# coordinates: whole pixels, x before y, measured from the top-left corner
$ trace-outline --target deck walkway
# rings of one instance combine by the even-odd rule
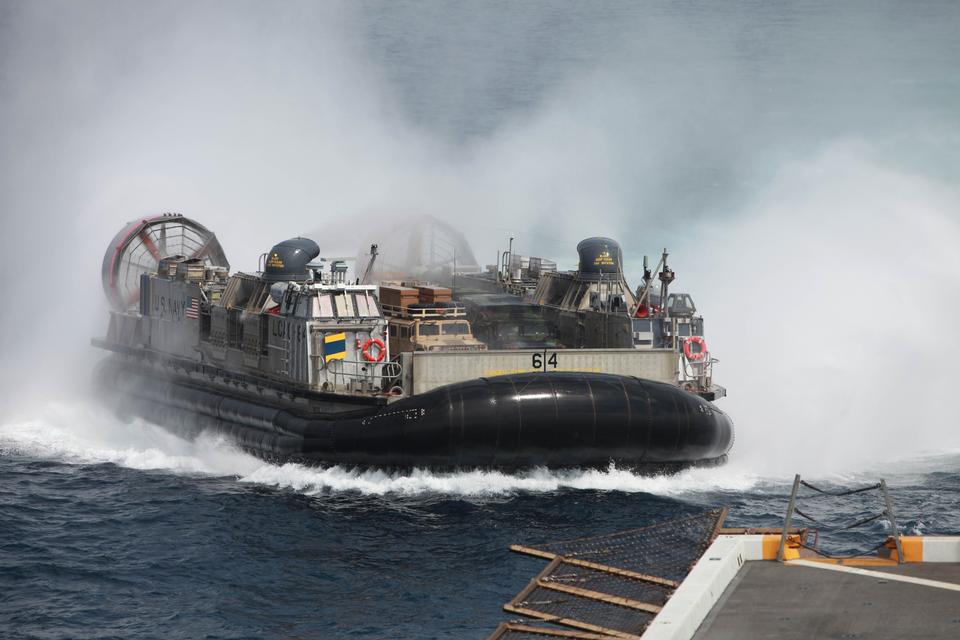
[[[960,591],[923,584],[884,579],[876,575],[867,575],[773,562],[746,562],[693,636],[695,640],[740,640],[765,639],[788,640],[839,639],[901,640],[905,639],[960,638]],[[868,571],[949,583],[960,586],[960,562],[867,567]]]

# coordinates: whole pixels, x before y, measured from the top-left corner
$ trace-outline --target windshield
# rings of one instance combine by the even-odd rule
[[[506,325],[501,325],[497,327],[497,336],[501,338],[507,338],[518,337],[520,332],[518,326],[514,324],[510,324]]]
[[[469,335],[470,331],[468,323],[462,322],[458,322],[456,323],[447,323],[442,326],[443,335]]]
[[[537,323],[538,324],[527,324],[522,327],[522,334],[527,337],[540,338],[546,337],[549,334],[545,325]]]
[[[439,325],[435,324],[420,324],[418,331],[418,334],[422,336],[435,336],[439,335]]]
[[[670,313],[678,315],[683,314],[690,314],[695,313],[696,309],[690,295],[682,293],[670,294],[667,299]]]

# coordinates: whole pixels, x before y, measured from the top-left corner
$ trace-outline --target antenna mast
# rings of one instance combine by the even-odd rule
[[[360,282],[362,284],[369,284],[375,262],[378,255],[378,244],[371,244],[370,251],[370,258]]]

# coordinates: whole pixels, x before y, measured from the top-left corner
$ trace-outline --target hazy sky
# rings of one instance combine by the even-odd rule
[[[608,234],[622,241],[633,278],[642,255],[670,246],[681,289],[690,289],[707,317],[707,336],[721,357],[721,382],[732,388],[727,407],[744,428],[758,430],[796,402],[806,424],[842,420],[858,437],[869,422],[895,427],[905,418],[879,401],[900,389],[928,407],[951,389],[946,361],[959,353],[956,339],[946,331],[959,311],[957,252],[960,155],[960,3],[952,2],[475,2],[0,2],[0,208],[4,273],[0,321],[0,377],[37,382],[76,376],[74,363],[93,360],[86,340],[106,326],[98,265],[112,235],[131,218],[172,209],[195,217],[216,231],[234,266],[249,269],[273,242],[300,233],[315,235],[327,252],[350,253],[406,215],[432,214],[464,228],[483,263],[514,233],[521,249],[572,264],[575,241],[589,235]]]

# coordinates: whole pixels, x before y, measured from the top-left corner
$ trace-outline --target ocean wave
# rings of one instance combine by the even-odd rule
[[[38,410],[35,415],[0,423],[0,453],[8,452],[71,464],[95,464],[112,463],[123,467],[141,470],[166,470],[176,473],[228,476],[249,473],[262,463],[258,459],[235,449],[221,438],[204,436],[192,441],[180,438],[157,425],[138,419],[126,423],[94,403],[49,403]]]
[[[398,494],[402,495],[441,494],[457,496],[485,496],[506,495],[521,492],[545,493],[568,489],[673,495],[704,491],[747,491],[756,485],[759,479],[740,470],[718,469],[693,469],[670,475],[646,476],[612,466],[605,469],[584,469],[554,470],[539,468],[517,472],[507,472],[492,470],[438,471],[422,469],[400,472],[367,469],[361,470],[336,466],[325,468],[310,467],[297,464],[263,465],[251,474],[242,477],[240,481],[291,489],[311,495],[329,492],[354,492],[377,495]]]
[[[733,465],[718,468],[694,469],[671,475],[645,476],[621,468],[551,470],[539,468],[518,472],[489,470],[437,471],[425,469],[394,471],[342,467],[313,467],[300,464],[271,464],[238,450],[222,438],[204,435],[191,442],[168,432],[163,427],[138,419],[126,423],[95,403],[50,403],[40,408],[34,415],[0,424],[0,450],[71,464],[111,464],[139,470],[164,470],[173,473],[236,477],[239,482],[287,489],[311,495],[335,492],[350,492],[372,495],[404,495],[437,494],[457,496],[491,496],[525,492],[550,492],[566,489],[609,491],[670,495],[704,491],[747,491],[761,480],[746,469]]]
[[[348,493],[383,496],[445,495],[463,497],[555,492],[569,489],[679,496],[711,492],[733,493],[783,491],[792,480],[792,473],[780,477],[758,473],[749,457],[735,458],[722,467],[692,469],[669,475],[642,475],[622,468],[553,470],[538,468],[515,472],[489,470],[438,471],[423,469],[396,471],[351,468],[342,466],[316,467],[293,463],[271,464],[236,449],[223,438],[203,435],[192,442],[179,437],[159,426],[139,419],[125,422],[94,403],[50,403],[41,407],[33,416],[0,424],[0,451],[72,464],[111,464],[134,469],[235,478],[242,484],[267,486],[313,495]],[[894,467],[887,463],[869,468],[818,476],[824,481],[844,485],[875,481],[878,473],[899,484],[940,469],[953,468],[960,454],[957,450],[907,456]]]

